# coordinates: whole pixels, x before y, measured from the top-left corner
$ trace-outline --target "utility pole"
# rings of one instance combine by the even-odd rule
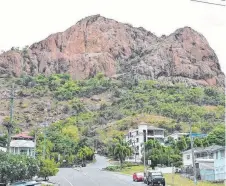
[[[9,152],[11,139],[12,132],[13,126],[13,113],[14,109],[13,111],[14,103],[14,95],[15,91],[14,88],[14,84],[12,84],[12,86],[10,98],[10,118],[9,122],[5,125],[7,129],[8,133],[7,148],[7,152]]]
[[[36,158],[36,151],[37,137],[37,130],[35,129],[34,144],[35,142],[34,153],[34,158]]]
[[[50,116],[49,113],[51,109],[51,103],[49,102],[48,101],[47,106],[45,110],[47,112],[47,116],[46,120],[44,124],[44,138],[43,153],[43,157],[45,160],[46,152],[46,127],[48,124],[48,120]]]
[[[46,122],[44,125],[44,139],[43,152],[43,159],[45,159],[46,151]]]
[[[144,143],[144,170],[146,173],[146,156],[145,158],[146,155],[145,150],[146,152],[145,147],[145,141]]]
[[[144,140],[144,144],[143,142],[144,146],[144,171],[146,174],[146,150],[145,146],[146,138],[146,132],[147,131],[143,130]]]
[[[192,129],[192,125],[190,121],[189,120],[190,134],[191,147],[192,155],[192,162],[193,166],[194,178],[194,185],[196,186],[197,185],[196,170],[195,160],[194,153],[193,144]]]
[[[172,162],[172,170],[173,168],[172,173],[172,183],[174,186],[174,173],[175,175],[174,166]]]

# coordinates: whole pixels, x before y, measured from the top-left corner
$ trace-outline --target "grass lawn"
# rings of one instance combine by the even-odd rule
[[[172,174],[165,174],[164,176],[166,180],[167,185],[176,186],[192,186],[195,184],[192,181],[186,178],[181,177],[180,175],[174,174],[174,185],[172,179]],[[224,186],[223,182],[222,184],[216,183],[203,182],[199,181],[197,185],[198,186]]]
[[[132,175],[133,173],[138,172],[144,172],[144,166],[143,165],[139,165],[137,166],[127,167],[122,169],[120,172],[124,174]]]
[[[169,185],[172,186],[192,186],[195,184],[192,181],[186,178],[179,176],[181,175],[174,174],[174,184],[173,185],[172,177],[173,175],[171,174],[164,174],[164,176],[166,180],[167,186]],[[142,172],[144,171],[144,167],[143,165],[139,165],[137,166],[127,167],[122,169],[120,172],[121,173],[129,175],[131,175],[136,172]],[[203,182],[199,181],[197,185],[198,186],[224,186],[224,184],[215,183]]]

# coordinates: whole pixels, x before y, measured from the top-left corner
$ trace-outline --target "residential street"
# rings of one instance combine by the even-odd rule
[[[97,155],[96,158],[96,162],[93,164],[87,166],[87,167],[79,169],[65,168],[60,169],[60,170],[56,176],[52,177],[50,177],[50,181],[57,183],[61,186],[112,186],[132,186],[134,185],[139,186],[144,185],[142,182],[138,183],[132,181],[132,176],[128,176],[110,172],[100,170],[105,167],[109,164],[105,158]]]

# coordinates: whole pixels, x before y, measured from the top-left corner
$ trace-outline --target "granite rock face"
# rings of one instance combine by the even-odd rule
[[[142,79],[156,79],[173,83],[182,82],[192,85],[224,86],[224,75],[220,68],[217,56],[206,40],[204,36],[189,27],[180,28],[168,36],[158,37],[143,28],[135,28],[130,25],[117,22],[117,21],[103,17],[99,15],[95,15],[83,19],[65,31],[51,35],[47,38],[37,43],[35,43],[28,48],[21,51],[16,49],[5,52],[0,55],[0,77],[15,76],[19,76],[23,74],[33,75],[42,74],[49,75],[55,73],[70,73],[74,79],[84,79],[92,77],[99,72],[103,72],[107,76],[115,78],[129,79],[133,78]]]

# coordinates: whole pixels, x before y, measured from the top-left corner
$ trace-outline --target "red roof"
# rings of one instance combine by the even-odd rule
[[[11,137],[14,138],[20,138],[29,139],[33,139],[33,137],[28,135],[27,133],[20,133],[22,134],[18,134]]]

